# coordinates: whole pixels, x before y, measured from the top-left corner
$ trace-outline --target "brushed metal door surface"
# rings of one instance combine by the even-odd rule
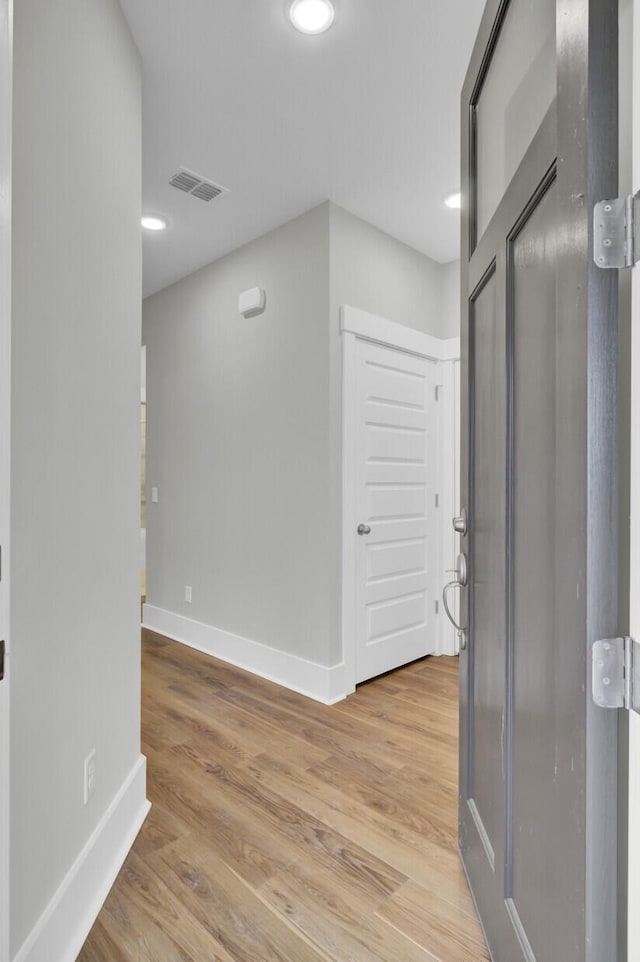
[[[468,624],[468,644],[460,659],[460,850],[494,962],[620,962],[617,941],[617,719],[615,713],[596,709],[590,698],[590,651],[593,640],[617,633],[617,544],[616,279],[613,272],[597,271],[591,257],[590,222],[594,200],[615,195],[617,159],[617,8],[607,0],[489,0],[462,95],[463,162],[461,383],[462,393],[461,504],[469,514],[468,534],[460,542],[469,559],[469,587],[462,595],[461,621]],[[491,161],[490,139],[477,128],[485,122],[502,131],[495,150],[511,142],[511,131],[526,149],[510,180],[488,208],[477,188]],[[539,110],[524,116],[528,84],[535,83],[537,57],[548,70],[549,36],[555,41],[556,93],[541,122]],[[509,64],[511,74],[486,81],[493,65]],[[495,55],[502,42],[512,45],[519,55]]]

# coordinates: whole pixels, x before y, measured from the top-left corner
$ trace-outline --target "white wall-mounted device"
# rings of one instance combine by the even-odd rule
[[[263,313],[266,307],[266,293],[263,289],[256,287],[243,292],[239,295],[238,308],[239,312],[245,319],[253,317]]]

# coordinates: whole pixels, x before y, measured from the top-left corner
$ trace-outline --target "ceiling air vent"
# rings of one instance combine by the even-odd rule
[[[223,187],[205,179],[199,175],[185,169],[180,169],[170,180],[170,184],[176,188],[186,193],[189,193],[205,202],[209,202],[223,193],[227,193],[227,188]]]

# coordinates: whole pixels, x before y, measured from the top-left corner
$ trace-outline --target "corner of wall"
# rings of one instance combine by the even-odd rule
[[[318,663],[234,634],[146,603],[143,607],[143,627],[199,651],[327,705],[333,704],[343,699],[354,690],[352,681],[341,662],[327,667]]]
[[[147,594],[150,607],[208,629],[212,637],[232,636],[248,640],[256,659],[264,649],[329,667],[339,659],[332,647],[330,582],[334,563],[326,533],[331,518],[327,479],[331,457],[329,434],[329,229],[330,207],[327,201],[144,300],[143,334],[147,349],[147,482],[159,490],[159,499],[147,511]],[[237,315],[238,294],[251,285],[265,288],[268,308],[259,318],[243,321]],[[190,603],[185,601],[185,585],[192,587]],[[180,389],[175,390],[178,369]]]
[[[15,962],[74,962],[151,807],[146,798],[146,759],[141,754],[103,816],[15,957]]]

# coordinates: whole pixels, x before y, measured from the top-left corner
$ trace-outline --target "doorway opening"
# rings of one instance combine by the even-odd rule
[[[457,506],[459,395],[459,338],[443,340],[344,305],[341,312],[343,351],[343,653],[353,685],[428,655],[456,655],[458,650],[458,636],[446,615],[442,599],[447,573],[454,566],[457,539],[450,523]]]

